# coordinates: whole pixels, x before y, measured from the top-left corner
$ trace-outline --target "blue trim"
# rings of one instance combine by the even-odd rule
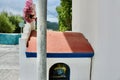
[[[90,53],[47,53],[47,58],[90,58],[94,56],[94,53],[92,52],[88,52]],[[29,58],[36,58],[37,57],[37,53],[35,52],[26,52],[26,57]]]
[[[29,58],[36,58],[37,57],[37,53],[35,52],[26,52],[26,57]]]
[[[94,56],[94,53],[48,53],[47,56],[47,58],[89,58]]]

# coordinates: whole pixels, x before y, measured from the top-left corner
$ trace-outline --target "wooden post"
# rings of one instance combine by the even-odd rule
[[[38,73],[37,71],[38,74],[37,79],[40,80],[47,80],[46,71],[46,27],[47,25],[46,24],[47,20],[46,22],[47,18],[47,0],[37,0],[37,60],[38,64],[37,69]]]

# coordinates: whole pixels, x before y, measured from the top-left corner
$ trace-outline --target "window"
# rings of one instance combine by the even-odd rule
[[[58,63],[54,64],[50,69],[49,72],[49,80],[70,80],[70,69],[68,65],[64,63]]]

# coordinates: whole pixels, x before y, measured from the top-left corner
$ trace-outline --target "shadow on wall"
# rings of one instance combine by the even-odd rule
[[[0,33],[0,44],[9,45],[15,45],[19,44],[19,39],[21,36],[21,34],[9,33]]]

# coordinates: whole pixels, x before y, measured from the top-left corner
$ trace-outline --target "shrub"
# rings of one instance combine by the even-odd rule
[[[6,15],[2,14],[0,14],[0,33],[9,33],[14,32],[15,28],[15,24],[14,26],[11,22],[10,23],[8,17]]]

